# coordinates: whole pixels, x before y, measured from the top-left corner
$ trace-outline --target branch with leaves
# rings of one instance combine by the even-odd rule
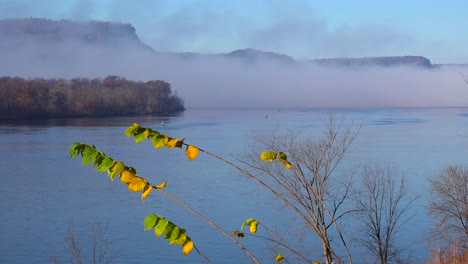
[[[161,189],[167,185],[167,181],[156,185],[149,184],[148,180],[138,175],[134,168],[126,165],[123,161],[118,161],[110,157],[103,152],[99,151],[94,145],[89,145],[82,143],[73,143],[70,148],[70,156],[74,157],[81,155],[83,165],[92,163],[98,172],[107,172],[112,182],[116,175],[120,175],[120,180],[128,185],[128,189],[135,192],[142,191],[141,198],[144,199],[155,189],[169,197],[180,204],[225,235],[244,251],[247,255],[251,257],[254,263],[260,263],[256,257],[238,241],[227,232],[210,220],[203,216],[174,196]],[[159,215],[149,214],[145,220],[145,230],[155,229],[155,234],[159,236],[164,233],[165,239],[169,240],[171,244],[181,244],[183,253],[188,254],[194,247],[200,255],[210,262],[212,261],[202,254],[194,245],[190,237],[186,235],[185,230]],[[149,137],[156,149],[165,146],[171,149],[175,146],[181,148],[186,145],[186,149],[185,153],[190,160],[194,159],[198,154],[198,147],[191,145],[183,144],[183,140],[175,139],[148,128],[141,128],[138,124],[134,124],[126,130],[127,136],[134,134],[135,141],[138,142]],[[151,224],[154,218],[154,225]]]
[[[148,180],[138,175],[134,168],[126,165],[123,161],[118,161],[108,156],[103,152],[99,151],[94,145],[89,145],[82,143],[74,143],[70,148],[70,153],[71,157],[82,155],[82,164],[88,164],[92,163],[98,172],[107,172],[112,181],[118,174],[121,181],[128,185],[128,189],[135,192],[141,191],[141,198],[144,199],[154,190],[156,190],[172,199],[209,224],[233,241],[238,246],[251,258],[254,263],[259,263],[258,259],[235,238],[244,237],[245,234],[236,230],[231,235],[213,222],[200,214],[188,205],[176,197],[163,190],[168,182],[163,182],[157,185],[150,184]],[[288,199],[272,187],[250,173],[231,162],[219,156],[193,145],[186,144],[184,139],[174,138],[147,127],[142,127],[135,122],[124,131],[128,137],[133,136],[135,143],[140,142],[146,139],[150,141],[155,148],[160,148],[167,147],[171,149],[185,147],[185,153],[188,159],[193,160],[202,152],[226,163],[245,175],[255,180],[282,200],[302,216],[307,222],[308,217]],[[212,261],[202,254],[195,246],[191,238],[187,236],[186,231],[161,215],[151,214],[145,218],[144,225],[145,230],[153,230],[158,237],[165,233],[165,239],[169,240],[171,244],[178,244],[182,245],[182,252],[187,255],[194,247],[200,255],[210,262]],[[293,168],[293,166],[284,152],[267,150],[260,154],[260,159],[271,162],[276,160],[282,164],[286,170]],[[264,239],[282,246],[288,249],[295,254],[309,263],[314,263],[305,257],[305,255],[281,242],[273,239],[258,235],[250,235],[255,237]],[[246,225],[250,226],[251,233],[255,233],[259,224],[257,220],[250,218],[241,225],[241,231]],[[277,254],[274,260],[279,261],[285,260],[283,254]]]

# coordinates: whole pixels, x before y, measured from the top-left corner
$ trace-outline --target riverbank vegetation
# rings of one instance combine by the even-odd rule
[[[101,79],[78,78],[69,80],[61,79],[26,79],[18,77],[0,77],[0,119],[50,118],[78,117],[87,116],[112,116],[158,114],[166,114],[185,110],[183,100],[172,91],[170,83],[160,80],[153,80],[144,82],[128,80],[122,77],[111,75]]]
[[[141,193],[141,198],[146,199],[153,190],[172,199],[223,234],[244,251],[252,263],[262,263],[259,259],[241,243],[241,239],[256,238],[267,241],[274,250],[275,260],[290,263],[354,263],[349,247],[354,241],[366,251],[366,256],[360,259],[382,264],[411,262],[404,254],[408,253],[398,239],[399,232],[412,216],[410,209],[419,195],[411,195],[408,191],[405,177],[396,175],[389,167],[370,166],[345,172],[339,168],[358,132],[345,128],[331,116],[322,137],[315,138],[301,137],[294,134],[262,136],[257,139],[258,144],[243,158],[239,158],[240,166],[197,146],[186,143],[184,139],[174,138],[147,127],[142,127],[136,123],[128,127],[124,133],[138,143],[147,140],[157,149],[167,147],[171,149],[184,148],[187,158],[192,160],[202,153],[227,164],[244,176],[268,190],[291,210],[291,223],[300,224],[286,234],[279,233],[253,218],[247,219],[241,226],[240,230],[233,230],[231,234],[187,204],[165,190],[167,181],[154,185],[148,179],[138,175],[136,169],[117,159],[111,158],[94,146],[83,143],[73,143],[70,148],[70,157],[82,156],[82,164],[93,164],[98,172],[107,172],[112,181],[117,176],[132,191]],[[145,230],[153,230],[157,236],[164,234],[171,244],[182,245],[182,254],[187,254],[194,248],[207,262],[213,262],[197,248],[187,232],[160,215],[149,214],[144,221]],[[296,239],[300,240],[309,235],[315,237],[321,246],[310,248],[306,245],[298,246]],[[362,224],[358,233],[351,232],[349,223],[354,221]],[[250,233],[242,230],[245,225],[250,225]],[[252,234],[260,230],[266,235]]]

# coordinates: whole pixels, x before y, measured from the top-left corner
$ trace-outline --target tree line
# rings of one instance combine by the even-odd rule
[[[69,80],[61,79],[44,79],[40,78],[28,79],[17,77],[0,77],[0,119],[41,118],[53,118],[95,116],[112,116],[171,113],[185,110],[183,100],[172,92],[170,83],[160,80],[153,80],[144,82],[128,80],[120,76],[110,75],[102,79],[77,78]]]

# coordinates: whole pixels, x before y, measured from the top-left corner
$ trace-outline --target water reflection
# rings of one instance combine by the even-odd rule
[[[156,125],[160,126],[163,122],[166,127],[175,118],[179,118],[184,116],[184,111],[167,116],[160,116],[156,115],[142,116],[112,117],[96,117],[74,118],[52,119],[24,120],[0,120],[0,134],[32,134],[40,132],[49,127],[104,127],[123,126],[127,126],[135,122],[137,122],[145,125],[152,126]]]

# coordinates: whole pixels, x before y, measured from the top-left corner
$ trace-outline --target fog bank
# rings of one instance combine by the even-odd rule
[[[44,48],[34,45],[23,47],[19,50],[0,52],[3,61],[0,65],[0,76],[18,76],[28,78],[102,78],[108,75],[118,75],[129,79],[142,81],[160,79],[171,83],[173,88],[184,100],[187,108],[285,108],[289,107],[318,108],[338,107],[351,108],[398,107],[453,107],[468,106],[468,85],[460,76],[457,69],[447,68],[426,69],[415,67],[361,67],[355,68],[320,66],[309,63],[282,64],[266,59],[249,63],[216,55],[201,55],[183,56],[179,54],[154,53],[146,51],[129,52],[124,49],[105,49],[73,43],[61,44],[56,46]]]

